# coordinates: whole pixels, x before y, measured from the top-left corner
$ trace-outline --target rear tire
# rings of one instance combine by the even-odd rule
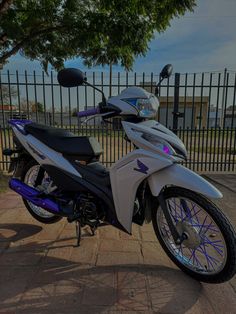
[[[189,234],[193,233],[192,244],[183,241],[181,250],[174,242],[171,234],[168,230],[168,226],[165,219],[161,221],[161,217],[164,217],[163,211],[159,205],[157,199],[152,209],[152,221],[155,233],[161,245],[166,253],[170,258],[179,268],[192,277],[199,281],[211,283],[221,283],[229,280],[236,274],[236,234],[234,229],[228,218],[225,215],[215,204],[201,195],[187,189],[176,187],[171,187],[164,190],[164,198],[168,205],[172,216],[177,225],[179,224],[180,228],[185,228],[189,230]],[[180,201],[184,199],[190,204],[196,204],[190,210],[188,205],[188,214],[184,217],[186,210]],[[225,258],[219,266],[219,270],[214,271],[218,260],[222,259],[221,254]],[[203,223],[201,221],[202,217],[196,218],[197,211],[199,215],[206,212],[206,217]],[[220,235],[222,239],[222,242],[216,240]],[[173,198],[179,200],[179,203],[173,202]],[[169,204],[171,198],[174,206]],[[175,213],[180,210],[181,215]],[[198,208],[204,210],[198,212]],[[199,257],[203,256],[203,262]],[[212,224],[208,222],[211,218]],[[214,266],[211,271],[211,264]],[[191,249],[191,245],[196,246]],[[196,242],[201,240],[200,244]],[[190,256],[188,256],[188,249]],[[200,264],[198,263],[198,257]],[[215,254],[213,259],[213,254]]]
[[[25,206],[31,215],[38,221],[45,224],[52,224],[57,222],[61,220],[63,218],[60,216],[58,216],[51,213],[41,208],[34,205],[27,200],[23,198],[22,197]],[[32,172],[35,168],[35,166],[39,166],[39,165],[36,161],[32,159],[26,165],[22,172],[21,179],[25,184],[30,185],[27,178],[31,171]],[[42,213],[41,215],[38,213]],[[35,209],[40,209],[38,210]]]

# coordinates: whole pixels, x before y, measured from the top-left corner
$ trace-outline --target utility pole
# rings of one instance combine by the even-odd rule
[[[224,121],[225,117],[224,117],[226,102],[226,82],[227,72],[227,68],[224,69],[223,86],[222,101],[222,105],[220,123],[221,128],[223,128],[224,124]]]
[[[109,78],[109,97],[113,96],[112,95],[112,62],[110,62],[109,67],[110,67]]]

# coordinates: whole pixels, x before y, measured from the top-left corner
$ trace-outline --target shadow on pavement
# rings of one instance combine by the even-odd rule
[[[71,262],[67,256],[56,258],[47,256],[48,247],[53,250],[52,243],[57,244],[57,241],[48,241],[44,243],[30,242],[30,249],[28,243],[18,246],[16,250],[10,248],[0,255],[0,313],[20,312],[27,313],[50,313],[54,312],[85,313],[102,313],[112,311],[146,311],[152,309],[161,313],[184,313],[198,301],[202,288],[201,284],[187,276],[178,270],[159,265],[129,265],[107,266],[90,266],[79,263]],[[8,229],[16,233],[6,241],[17,241],[37,234],[42,228],[35,225],[13,224],[0,224],[0,229]],[[40,257],[35,265],[1,265],[2,256],[17,253],[21,255],[27,254],[27,260],[32,261]],[[76,251],[81,248],[72,248]]]
[[[21,240],[34,235],[38,233],[42,230],[42,227],[36,225],[26,224],[21,224],[3,223],[5,224],[0,224],[0,242],[13,242]],[[2,235],[1,233],[1,229],[7,230],[10,231],[7,235],[7,237],[6,239],[6,235]]]

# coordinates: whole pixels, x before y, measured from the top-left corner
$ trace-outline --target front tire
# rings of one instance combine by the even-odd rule
[[[42,223],[47,224],[52,224],[57,222],[61,220],[63,218],[61,217],[49,212],[44,209],[33,204],[29,201],[23,198],[22,197],[24,204],[31,215],[37,220]],[[34,187],[34,183],[36,179],[37,174],[39,170],[40,166],[35,160],[30,160],[26,165],[22,172],[21,179],[24,183],[28,185],[37,189],[37,187]],[[47,176],[46,171],[43,177]]]
[[[221,283],[227,281],[233,277],[236,272],[236,233],[230,221],[220,209],[210,201],[201,195],[189,190],[178,187],[170,187],[163,192],[165,200],[177,229],[181,235],[184,231],[188,238],[179,245],[175,244],[162,210],[158,203],[157,198],[152,210],[152,221],[155,233],[161,245],[166,253],[175,264],[186,273],[195,279],[199,281],[211,283]]]

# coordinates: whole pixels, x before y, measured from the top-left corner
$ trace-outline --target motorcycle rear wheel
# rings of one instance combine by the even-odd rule
[[[179,245],[175,244],[162,210],[158,203],[157,198],[152,210],[152,221],[155,233],[161,245],[166,253],[170,258],[179,268],[192,277],[199,281],[211,283],[221,283],[227,281],[233,277],[236,272],[236,234],[234,229],[228,218],[225,215],[218,207],[205,197],[192,191],[178,187],[169,187],[164,192],[164,198],[169,209],[172,217],[177,229],[180,234],[184,233],[188,237]]]
[[[52,224],[57,222],[61,220],[63,218],[61,217],[49,212],[44,209],[33,204],[29,201],[23,198],[22,197],[24,204],[31,215],[37,220],[45,224]],[[26,184],[37,189],[37,187],[34,187],[34,183],[36,179],[37,174],[39,170],[39,165],[35,160],[31,160],[22,171],[21,180]],[[44,177],[47,176],[46,171]]]

